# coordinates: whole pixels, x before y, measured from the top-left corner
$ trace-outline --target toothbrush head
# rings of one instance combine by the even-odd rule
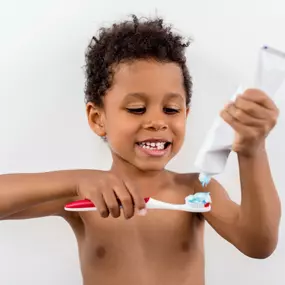
[[[211,200],[210,193],[208,192],[199,192],[192,195],[190,195],[185,198],[185,204],[186,204],[192,207],[201,208],[205,208],[210,207],[212,202]]]

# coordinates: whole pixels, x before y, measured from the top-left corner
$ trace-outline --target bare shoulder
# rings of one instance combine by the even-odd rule
[[[189,195],[192,194],[200,192],[210,192],[211,196],[216,200],[218,201],[223,200],[228,200],[229,196],[226,190],[225,189],[216,179],[212,178],[209,184],[205,187],[202,186],[199,180],[199,173],[178,173],[172,172],[174,179],[175,186],[179,189],[183,190],[187,192],[188,190]]]
[[[212,203],[212,207],[210,212],[204,213],[197,216],[204,217],[211,226],[218,217],[219,221],[221,219],[229,220],[235,222],[238,215],[239,209],[239,205],[233,201],[231,199],[227,191],[216,179],[212,178],[209,184],[205,187],[202,186],[199,180],[199,173],[190,173],[178,174],[174,174],[175,180],[177,184],[177,188],[184,189],[184,191],[188,191],[188,195],[193,194],[200,192],[209,192],[211,196]]]
[[[171,172],[176,189],[177,188],[185,191],[189,193],[187,194],[191,194],[195,193],[195,189],[197,188],[198,184],[197,182],[199,182],[197,173],[183,173]]]

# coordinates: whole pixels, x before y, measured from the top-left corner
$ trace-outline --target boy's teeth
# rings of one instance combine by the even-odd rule
[[[140,146],[146,149],[156,149],[161,150],[165,148],[165,146],[166,142],[143,142],[138,144],[140,145]]]

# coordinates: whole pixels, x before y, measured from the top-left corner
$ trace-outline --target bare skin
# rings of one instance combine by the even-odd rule
[[[69,223],[75,233],[78,244],[81,267],[84,285],[101,284],[140,284],[182,284],[191,284],[204,285],[204,247],[203,243],[204,223],[204,218],[198,215],[179,211],[149,210],[145,216],[135,215],[129,219],[124,218],[123,211],[117,219],[112,217],[102,218],[98,212],[83,212],[79,213],[67,212],[63,210],[64,204],[79,197],[74,197],[45,203],[11,215],[2,219],[27,219],[50,215],[61,216]],[[197,182],[197,174],[181,174],[165,171],[163,184],[158,188],[148,187],[155,190],[145,190],[142,196],[149,197],[172,203],[183,203],[186,196],[195,192],[194,186]]]
[[[266,223],[262,222],[257,225],[255,215],[261,210],[251,207],[252,220],[239,220],[243,208],[230,200],[222,186],[213,180],[205,190],[210,191],[213,203],[211,212],[200,215],[176,211],[149,210],[145,216],[135,215],[128,219],[124,218],[123,209],[119,217],[115,218],[110,215],[106,218],[101,217],[98,212],[86,212],[78,213],[63,211],[64,204],[83,197],[74,196],[69,198],[65,197],[44,203],[37,204],[24,210],[2,217],[3,220],[36,218],[46,216],[61,216],[69,223],[75,234],[78,244],[81,268],[84,285],[99,284],[137,284],[191,284],[204,285],[204,225],[207,220],[217,231],[221,236],[229,241],[239,250],[250,257],[259,258],[265,258],[273,252],[277,242],[278,229],[275,216],[267,217],[273,220],[269,225],[268,231],[262,231]],[[165,171],[164,179],[162,184],[153,180],[143,185],[147,191],[143,191],[142,197],[150,196],[163,201],[175,203],[183,203],[185,196],[204,190],[197,181],[197,174],[181,174]],[[24,180],[22,173],[11,176],[1,176],[0,183],[2,187],[5,179],[6,185],[22,186],[22,190],[32,193],[38,189],[36,176],[41,175],[43,180],[38,182],[45,183],[47,188],[56,186],[50,184],[50,178],[62,177],[62,183],[66,185],[65,179],[72,181],[72,177],[76,176],[76,172],[61,172],[38,174],[28,174]],[[14,194],[15,200],[24,198],[21,203],[24,209],[29,203],[27,193],[21,192],[9,193],[14,205],[12,194]],[[26,180],[27,189],[19,182]],[[27,182],[33,183],[35,188],[27,184]],[[58,193],[65,193],[58,188]],[[247,227],[242,226],[248,221]],[[77,173],[82,175],[82,169]],[[266,216],[265,211],[261,213]],[[266,238],[267,243],[263,243]]]
[[[145,216],[136,215],[130,219],[126,220],[123,215],[116,219],[109,217],[103,220],[98,213],[83,212],[74,219],[67,218],[76,233],[78,241],[84,285],[101,284],[139,284],[191,284],[204,285],[203,228],[204,222],[202,218],[194,214],[176,211],[150,210]],[[157,192],[154,198],[175,203],[184,203],[184,197],[195,191],[185,182],[190,179],[177,174],[170,173],[170,183]],[[179,179],[179,185],[174,181]]]
[[[189,110],[185,103],[185,94],[180,67],[172,63],[160,63],[153,61],[138,61],[131,64],[122,64],[116,68],[113,85],[104,98],[104,107],[98,107],[91,103],[87,104],[87,114],[90,127],[98,136],[107,136],[114,163],[109,171],[86,170],[63,171],[33,174],[13,174],[0,176],[0,219],[4,220],[33,218],[47,216],[61,216],[70,224],[77,238],[84,285],[131,284],[165,284],[204,285],[204,222],[206,221],[215,229],[217,233],[244,254],[252,258],[265,258],[271,255],[277,246],[281,210],[279,198],[271,174],[265,147],[265,139],[274,126],[278,116],[278,110],[266,94],[258,90],[248,90],[222,110],[221,117],[237,132],[233,147],[238,157],[242,197],[241,204],[237,205],[229,197],[225,189],[213,179],[205,189],[199,183],[197,174],[178,174],[164,170],[167,163],[180,151],[185,135],[186,120]],[[145,209],[144,196],[172,203],[183,203],[186,195],[204,191],[210,192],[212,199],[212,210],[202,215],[173,211],[152,210],[142,216],[136,215]],[[99,212],[71,213],[64,211],[64,205],[70,201],[83,198],[91,199],[97,206]],[[158,156],[144,150],[138,143],[153,138],[169,142],[168,148]],[[117,198],[121,201],[124,209],[120,210]]]

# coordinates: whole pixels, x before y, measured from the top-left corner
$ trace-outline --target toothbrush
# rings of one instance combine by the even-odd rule
[[[185,204],[175,204],[164,202],[151,198],[145,198],[146,208],[149,209],[155,209],[174,210],[190,212],[198,213],[209,212],[211,209],[211,199],[209,193],[202,193],[198,193],[185,197]],[[85,200],[80,200],[76,201],[66,204],[64,209],[67,211],[96,211],[97,209],[93,202],[87,199],[83,199]]]

